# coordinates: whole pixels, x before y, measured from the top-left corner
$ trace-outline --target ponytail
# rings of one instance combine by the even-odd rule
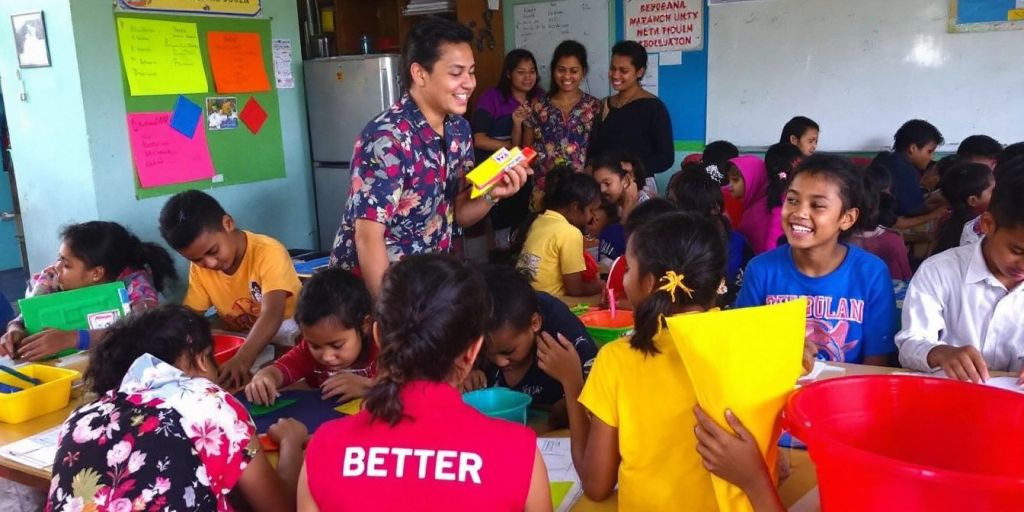
[[[629,248],[637,260],[639,276],[654,276],[655,288],[635,309],[635,329],[630,341],[630,346],[648,356],[660,353],[653,339],[662,328],[663,319],[684,309],[695,307],[706,309],[714,305],[725,277],[727,257],[725,233],[721,226],[706,214],[686,211],[662,214],[640,225],[629,237]]]
[[[771,145],[765,154],[765,162],[768,181],[767,194],[767,207],[769,212],[773,209],[781,206],[793,171],[794,163],[802,158],[802,152],[796,147],[787,141]]]
[[[139,247],[138,258],[132,266],[138,268],[148,268],[152,275],[155,289],[159,292],[163,292],[168,281],[176,281],[178,277],[177,270],[169,253],[162,247],[156,243],[139,241]]]
[[[160,292],[168,279],[177,280],[177,272],[170,256],[165,249],[154,243],[144,243],[120,224],[106,221],[91,221],[64,227],[60,236],[74,254],[89,267],[103,267],[105,278],[109,281],[116,280],[125,269],[145,269],[152,273],[155,287]]]
[[[385,274],[375,312],[378,339],[381,349],[378,362],[382,377],[367,392],[365,405],[372,417],[394,426],[406,416],[400,394],[404,386],[414,381],[444,382],[452,378],[456,360],[482,338],[491,309],[491,301],[484,281],[479,273],[447,255],[424,254],[411,256],[390,267]]]

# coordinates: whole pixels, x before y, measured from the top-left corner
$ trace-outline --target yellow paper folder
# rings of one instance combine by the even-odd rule
[[[774,473],[778,450],[774,442],[778,434],[776,420],[801,373],[805,332],[806,298],[785,303],[758,307],[675,316],[668,318],[666,322],[694,388],[700,406],[725,429],[732,431],[725,420],[725,410],[729,408],[755,437],[770,470]],[[740,488],[712,475],[712,481],[720,511],[753,511],[749,501]]]

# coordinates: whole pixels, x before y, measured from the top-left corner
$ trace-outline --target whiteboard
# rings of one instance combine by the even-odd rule
[[[607,73],[610,60],[609,12],[608,0],[561,0],[530,3],[521,3],[514,6],[512,23],[514,47],[529,49],[537,59],[539,84],[546,90],[550,83],[550,62],[555,47],[564,40],[573,39],[583,44],[587,50],[589,71],[580,89],[599,98],[604,98],[609,92]]]
[[[783,124],[794,115],[807,115],[822,126],[819,150],[875,150],[892,145],[892,136],[903,122],[915,117],[931,121],[945,135],[947,151],[967,136],[978,133],[989,134],[1005,144],[1024,139],[1024,31],[969,33],[947,33],[950,0],[776,0],[710,5],[707,140],[727,139],[742,147],[765,146],[778,141]]]

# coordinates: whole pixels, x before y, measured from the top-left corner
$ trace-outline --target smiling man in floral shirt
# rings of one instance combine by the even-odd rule
[[[403,85],[407,92],[399,102],[367,124],[355,146],[352,161],[352,181],[347,204],[334,244],[330,264],[353,270],[364,277],[371,294],[377,297],[383,275],[389,264],[412,254],[449,251],[454,224],[469,226],[480,220],[498,200],[514,195],[526,181],[530,172],[525,166],[516,166],[485,196],[470,200],[464,177],[474,167],[472,137],[470,125],[462,116],[476,84],[473,54],[470,45],[472,34],[467,28],[447,20],[425,20],[413,28],[403,51]]]

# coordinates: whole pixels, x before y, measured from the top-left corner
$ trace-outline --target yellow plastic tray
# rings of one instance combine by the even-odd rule
[[[43,383],[12,394],[0,394],[0,422],[14,424],[21,423],[42,415],[61,409],[69,403],[72,384],[80,375],[78,371],[37,364],[31,364],[17,368],[20,372],[43,381]],[[28,384],[12,376],[0,371],[0,382],[10,385],[23,388]]]

